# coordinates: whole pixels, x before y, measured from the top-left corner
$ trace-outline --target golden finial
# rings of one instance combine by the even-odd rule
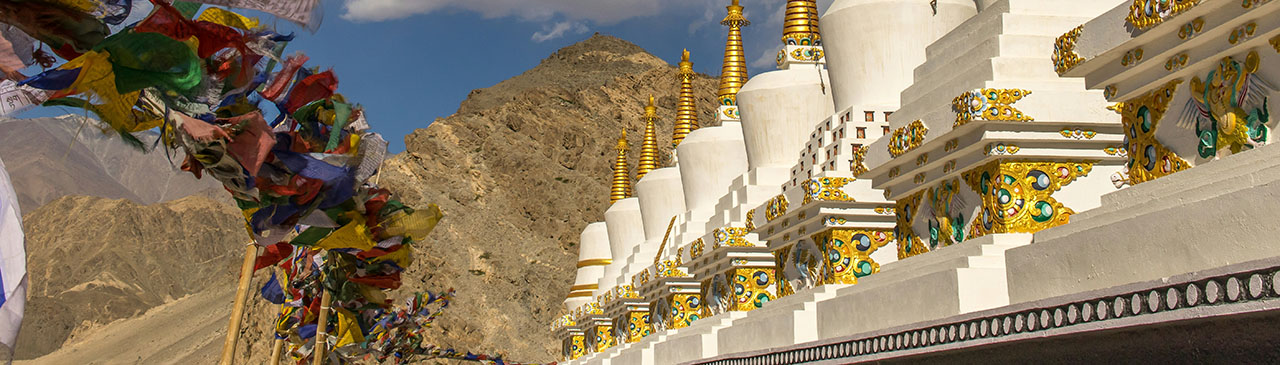
[[[743,9],[738,0],[733,0],[731,5],[727,7],[728,13],[721,24],[729,27],[724,53],[724,57],[718,95],[721,105],[730,106],[736,105],[736,94],[748,78],[748,72],[745,61],[745,57],[742,45],[741,27],[750,25],[749,21],[743,16]]]
[[[641,146],[639,162],[637,169],[637,180],[641,179],[649,172],[657,168],[658,155],[655,123],[657,119],[656,109],[654,96],[650,94],[648,104],[645,108],[645,129],[642,146]]]
[[[698,113],[696,107],[692,84],[693,78],[695,74],[692,67],[689,51],[685,48],[679,67],[680,86],[679,101],[677,105],[677,115],[673,130],[673,147],[678,145],[690,132],[699,128],[698,121]]]
[[[786,8],[782,41],[785,45],[821,46],[821,36],[819,32],[819,20],[815,1],[801,0],[788,0]]]
[[[611,203],[628,198],[632,195],[632,189],[630,177],[629,166],[627,160],[627,153],[628,147],[625,130],[623,130],[616,147],[617,155],[615,159],[613,180],[611,194]]]

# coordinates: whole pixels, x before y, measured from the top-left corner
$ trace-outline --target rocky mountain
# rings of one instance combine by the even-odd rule
[[[199,196],[193,196],[145,207],[128,200],[66,195],[25,215],[24,226],[28,256],[29,294],[24,321],[16,348],[15,359],[27,359],[50,353],[78,335],[117,320],[137,316],[152,308],[213,287],[233,283],[247,237],[239,211],[232,205]]]
[[[180,173],[174,166],[181,161],[182,156],[171,156],[173,162],[163,153],[145,153],[125,144],[113,133],[103,133],[98,121],[77,116],[70,115],[54,118],[15,119],[0,118],[0,154],[13,181],[24,214],[65,195],[80,195],[129,200],[141,204],[153,204],[192,195],[200,195],[228,201],[227,195],[217,182],[210,179],[198,180],[188,173]],[[143,136],[142,141],[155,141],[155,136]]]

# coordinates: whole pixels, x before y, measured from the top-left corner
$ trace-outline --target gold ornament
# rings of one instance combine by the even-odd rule
[[[821,281],[825,284],[856,284],[859,278],[879,272],[881,266],[870,257],[873,253],[893,241],[893,232],[884,230],[874,230],[834,228],[812,235],[811,239],[816,243],[827,259],[823,266]]]
[[[897,239],[898,255],[898,259],[903,259],[928,252],[928,248],[926,248],[921,240],[914,232],[912,224],[920,207],[920,203],[924,194],[923,190],[902,199],[897,200],[895,210],[897,220],[893,236]]]
[[[965,182],[981,197],[982,207],[972,223],[969,236],[973,238],[995,233],[1033,233],[1066,223],[1075,212],[1052,197],[1055,192],[1074,181],[1089,174],[1095,162],[1032,162],[999,160],[964,173]]]
[[[1128,14],[1126,18],[1126,22],[1139,30],[1145,30],[1155,26],[1166,20],[1190,9],[1198,4],[1202,0],[1133,0]],[[1245,0],[1246,4],[1252,0]]]
[[[629,338],[625,340],[629,343],[634,343],[639,341],[652,333],[652,328],[650,324],[650,311],[632,311],[627,313],[627,317],[629,326],[628,331]]]
[[[805,195],[802,205],[807,205],[814,201],[854,201],[854,199],[846,194],[842,188],[856,179],[851,178],[830,177],[810,179],[802,185]],[[804,220],[804,217],[799,218]]]
[[[866,155],[869,150],[869,146],[859,146],[853,150],[853,157],[851,163],[851,169],[852,173],[855,177],[859,177],[860,175],[869,171],[869,170],[865,164]]]
[[[1205,23],[1202,17],[1198,17],[1192,21],[1185,24],[1180,28],[1179,33],[1179,39],[1186,40],[1196,35],[1201,32]]]
[[[892,157],[898,157],[918,147],[923,144],[928,131],[921,120],[916,120],[906,126],[897,129],[892,135],[888,145],[888,150]]]
[[[734,268],[726,271],[725,276],[730,282],[730,293],[733,303],[728,309],[732,311],[746,312],[763,307],[767,303],[775,298],[772,293],[776,290],[775,285],[777,281],[775,276],[776,268],[766,268],[753,267],[749,268]]]
[[[786,45],[809,46],[821,46],[821,36],[819,28],[819,19],[816,2],[803,0],[789,0],[786,5],[782,42]]]
[[[1052,60],[1055,66],[1055,71],[1061,76],[1076,66],[1084,61],[1075,51],[1077,41],[1083,30],[1083,24],[1057,38],[1053,55]]]
[[[649,172],[657,168],[658,156],[656,132],[656,128],[655,124],[657,119],[655,101],[654,95],[650,95],[645,110],[645,114],[643,118],[645,122],[645,128],[637,172],[636,180],[640,180]]]
[[[632,188],[627,157],[627,151],[628,147],[626,137],[626,132],[624,129],[616,147],[617,154],[615,158],[613,180],[611,190],[611,204],[620,200],[625,199],[630,197],[632,193]]]
[[[1169,175],[1192,167],[1188,162],[1164,146],[1155,136],[1157,129],[1166,112],[1181,81],[1174,80],[1157,89],[1135,99],[1120,104],[1116,109],[1122,116],[1122,123],[1127,135],[1129,183],[1135,185]]]
[[[729,106],[736,106],[736,95],[748,78],[748,72],[742,42],[741,28],[751,24],[743,15],[743,6],[739,5],[739,0],[732,0],[732,4],[727,7],[728,13],[721,24],[729,28],[725,46],[723,63],[718,93],[720,105]]]
[[[789,202],[784,194],[780,194],[769,201],[766,206],[766,218],[767,222],[771,222],[777,218],[787,214]]]
[[[718,248],[723,246],[734,247],[751,247],[755,246],[745,239],[745,235],[750,232],[745,228],[728,227],[726,228],[718,228],[713,231],[714,243],[714,248]]]
[[[1029,122],[1035,119],[1026,115],[1012,105],[1033,92],[1020,89],[994,89],[988,88],[968,91],[953,99],[953,108],[957,114],[957,118],[953,127],[958,127],[974,121],[1014,121]]]
[[[673,128],[673,147],[678,146],[689,133],[699,128],[698,117],[698,113],[692,83],[695,73],[692,67],[692,63],[689,59],[689,52],[686,48],[682,54],[682,59],[679,66],[680,89],[676,121]]]
[[[574,360],[583,356],[587,355],[587,347],[585,343],[585,335],[581,334],[576,334],[571,336],[571,340],[569,356],[569,360]]]
[[[595,327],[594,335],[595,337],[595,352],[602,352],[616,345],[615,339],[613,335],[613,325],[599,325]]]

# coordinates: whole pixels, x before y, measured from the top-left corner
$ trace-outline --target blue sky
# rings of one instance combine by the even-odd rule
[[[637,44],[672,64],[677,63],[682,48],[690,48],[696,71],[715,76],[719,74],[726,29],[718,24],[730,0],[323,0],[324,22],[314,35],[284,21],[275,21],[282,32],[297,31],[300,37],[289,45],[289,53],[300,50],[312,58],[308,66],[334,69],[339,79],[339,92],[364,106],[370,123],[391,142],[392,153],[404,151],[403,138],[417,128],[425,128],[434,120],[452,115],[471,90],[485,88],[526,71],[560,48],[581,41],[595,32],[616,36]],[[780,47],[783,0],[741,0],[753,25],[744,30],[745,46],[752,75],[772,70],[774,55]],[[81,111],[58,108],[37,108],[20,117],[50,116]],[[266,14],[244,11],[270,23],[275,20]],[[831,0],[819,1],[822,12]]]

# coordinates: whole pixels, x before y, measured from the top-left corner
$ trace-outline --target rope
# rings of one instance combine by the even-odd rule
[[[657,265],[660,261],[663,252],[674,224],[678,216],[673,216],[670,221],[667,228],[662,241],[658,252],[654,259],[654,265]]]

